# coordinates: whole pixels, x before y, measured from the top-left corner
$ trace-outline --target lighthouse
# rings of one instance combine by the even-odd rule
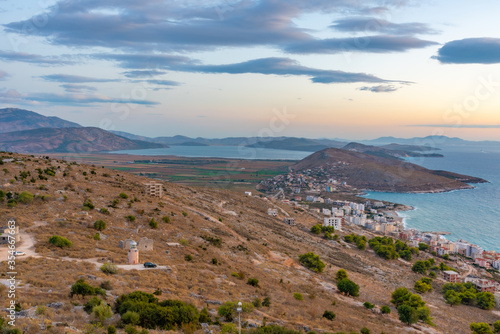
[[[138,264],[139,262],[139,252],[137,248],[137,243],[134,241],[133,240],[130,244],[130,248],[128,251],[128,263],[131,264]]]

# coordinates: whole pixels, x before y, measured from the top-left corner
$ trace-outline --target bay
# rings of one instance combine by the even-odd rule
[[[407,160],[427,168],[437,170],[445,170],[482,178],[490,182],[482,184],[474,184],[475,189],[429,194],[407,194],[395,193],[367,192],[366,197],[409,205],[416,209],[411,211],[399,212],[400,216],[404,217],[406,226],[423,231],[446,231],[452,233],[446,238],[453,241],[463,239],[476,244],[487,250],[494,250],[500,252],[500,148],[489,148],[485,150],[475,147],[446,147],[438,153],[443,153],[444,158],[413,158]]]

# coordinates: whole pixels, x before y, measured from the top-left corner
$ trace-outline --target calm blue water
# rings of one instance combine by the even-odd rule
[[[253,148],[242,146],[171,146],[168,148],[164,148],[137,150],[126,150],[110,152],[108,153],[115,153],[137,155],[171,155],[189,157],[212,157],[225,158],[248,159],[275,160],[300,160],[313,153],[312,152],[257,148]]]
[[[416,210],[399,213],[405,218],[406,226],[424,231],[447,231],[453,234],[446,237],[451,240],[463,239],[476,244],[488,250],[500,251],[500,148],[488,148],[483,151],[479,148],[448,147],[439,152],[446,156],[442,158],[416,158],[408,160],[430,169],[440,169],[483,178],[491,182],[486,184],[477,184],[475,189],[454,191],[446,193],[430,194],[406,194],[369,192],[366,197],[411,205]]]

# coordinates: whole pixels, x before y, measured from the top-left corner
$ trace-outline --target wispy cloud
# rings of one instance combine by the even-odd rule
[[[126,77],[131,78],[148,78],[156,76],[165,74],[167,72],[155,70],[136,70],[134,71],[128,71],[123,73]]]
[[[491,64],[500,63],[500,38],[488,38],[484,37],[482,38],[470,38],[451,41],[447,43],[438,50],[438,55],[433,57],[443,63],[468,64],[474,63],[483,64]]]
[[[35,93],[27,94],[18,92],[17,90],[10,89],[8,90],[0,91],[0,103],[38,104],[42,103],[72,105],[81,105],[97,103],[135,104],[142,105],[158,105],[159,103],[153,101],[134,99],[118,99],[95,93],[64,93],[60,94],[54,93]]]
[[[398,90],[398,88],[393,85],[379,85],[375,86],[370,86],[372,87],[366,86],[360,87],[358,90],[364,91],[368,91],[376,93],[382,93],[393,92]]]
[[[49,75],[44,75],[39,77],[45,80],[53,82],[76,83],[88,83],[92,82],[96,83],[103,82],[116,82],[121,80],[114,79],[110,79],[96,78],[83,76],[63,74],[53,74]]]
[[[81,85],[69,83],[68,84],[64,84],[60,85],[61,87],[65,89],[65,91],[72,93],[78,93],[86,91],[97,91],[97,88],[91,86],[85,85]]]
[[[433,41],[423,40],[415,37],[403,36],[379,35],[373,36],[321,39],[312,40],[290,44],[284,48],[285,52],[299,54],[333,54],[345,52],[389,53],[392,52],[403,52],[411,49],[422,48],[429,46],[439,44]]]
[[[352,17],[334,21],[330,28],[338,31],[347,32],[374,33],[380,33],[394,35],[403,35],[408,36],[418,34],[435,34],[438,32],[426,24],[417,22],[405,23],[395,23],[374,17]]]
[[[71,60],[65,59],[68,57],[45,56],[39,55],[20,52],[2,51],[0,49],[0,59],[6,61],[20,62],[29,63],[35,64],[43,66],[54,66],[71,65],[76,63]]]

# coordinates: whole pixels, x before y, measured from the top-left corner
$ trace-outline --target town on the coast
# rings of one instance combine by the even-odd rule
[[[445,271],[442,278],[451,282],[472,282],[479,291],[500,292],[500,285],[492,280],[479,278],[479,272],[486,274],[488,270],[500,270],[500,252],[485,250],[479,246],[463,240],[451,241],[443,237],[451,233],[442,231],[422,231],[412,228],[406,228],[403,218],[398,215],[397,211],[411,210],[411,207],[382,201],[367,200],[357,196],[357,201],[333,199],[335,197],[356,196],[363,193],[346,183],[332,178],[326,173],[316,170],[306,170],[299,173],[290,172],[263,181],[258,185],[258,189],[269,194],[268,198],[286,203],[300,209],[307,210],[316,217],[323,226],[332,226],[335,230],[340,231],[356,226],[370,232],[387,236],[404,241],[411,247],[426,248],[435,255],[446,258],[453,256],[463,258],[463,268],[467,273],[461,276],[454,271]],[[277,216],[278,210],[270,208],[267,213],[272,216]],[[295,224],[294,218],[283,218],[286,224]]]

